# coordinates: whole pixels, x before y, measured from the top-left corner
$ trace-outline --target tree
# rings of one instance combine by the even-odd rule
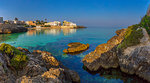
[[[44,21],[42,20],[41,19],[41,24],[44,25]]]
[[[47,19],[45,19],[45,23],[47,23]]]
[[[15,17],[15,21],[18,21],[18,18]]]

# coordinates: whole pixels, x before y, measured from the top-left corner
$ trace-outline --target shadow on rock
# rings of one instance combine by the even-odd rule
[[[119,79],[123,81],[125,83],[150,83],[148,81],[144,80],[143,79],[138,77],[139,76],[134,75],[130,75],[123,72],[121,72],[121,70],[119,68],[115,69],[111,68],[113,69],[109,69],[99,68],[98,71],[94,71],[94,72],[87,69],[89,68],[86,68],[83,64],[83,69],[85,70],[89,73],[93,75],[99,74],[101,76],[99,77],[104,77],[106,79]]]

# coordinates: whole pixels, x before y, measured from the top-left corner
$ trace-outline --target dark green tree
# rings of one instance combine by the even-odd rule
[[[18,18],[15,17],[15,21],[18,21]]]

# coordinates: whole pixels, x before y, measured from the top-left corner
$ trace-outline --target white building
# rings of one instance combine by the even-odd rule
[[[25,21],[18,21],[14,20],[14,24],[22,25],[26,24]]]
[[[60,26],[61,24],[62,23],[58,21],[54,21],[54,22],[45,23],[45,25],[56,26]]]
[[[0,17],[0,23],[5,23],[3,21],[3,17]]]
[[[71,22],[64,21],[63,24],[63,26],[75,26],[76,28],[77,25],[75,23]]]
[[[71,22],[70,25],[71,26],[78,26],[76,24]]]

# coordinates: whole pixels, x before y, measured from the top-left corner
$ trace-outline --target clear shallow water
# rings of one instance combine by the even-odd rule
[[[104,43],[113,36],[115,35],[115,31],[120,28],[99,27],[87,27],[89,28],[81,29],[62,29],[64,30],[59,29],[55,29],[39,30],[32,30],[25,33],[20,33],[10,34],[0,35],[0,42],[10,44],[16,47],[21,47],[29,49],[30,51],[37,50],[41,50],[51,52],[53,55],[55,57],[67,67],[75,71],[80,75],[81,81],[83,83],[121,83],[126,82],[130,83],[135,82],[137,83],[144,82],[143,80],[138,78],[135,76],[130,76],[119,71],[121,70],[117,69],[113,69],[107,70],[101,69],[100,71],[96,72],[90,72],[84,67],[83,66],[82,60],[85,55],[92,51],[100,44]],[[83,52],[83,53],[75,55],[64,54],[62,51],[63,51],[63,49],[67,48],[67,44],[73,42],[89,43],[90,44],[90,48],[86,51]]]

